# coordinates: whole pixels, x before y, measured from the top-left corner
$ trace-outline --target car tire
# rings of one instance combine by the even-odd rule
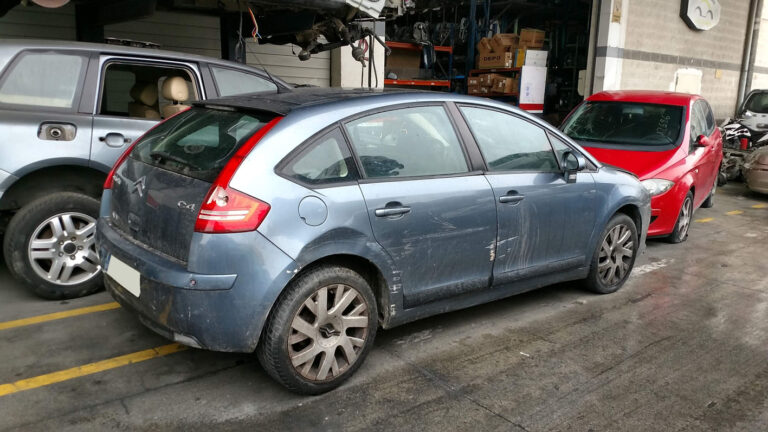
[[[95,225],[99,212],[99,201],[89,196],[78,193],[62,192],[37,199],[19,210],[13,217],[8,225],[3,243],[4,257],[10,272],[15,278],[26,285],[38,296],[52,300],[78,298],[93,293],[102,287],[101,271],[96,253],[95,242]]]
[[[633,268],[639,249],[639,239],[635,222],[626,214],[619,213],[613,216],[603,231],[593,255],[588,276],[584,281],[585,287],[590,291],[601,294],[608,294],[618,291],[627,280]]]
[[[339,386],[359,368],[372,347],[378,325],[376,301],[368,281],[359,274],[347,268],[338,266],[320,266],[306,272],[290,283],[275,305],[265,325],[257,350],[258,359],[266,372],[274,379],[293,392],[309,395],[321,394]],[[347,303],[340,306],[339,301]],[[324,297],[326,306],[322,306]]]
[[[710,208],[714,207],[715,202],[715,198],[717,186],[717,180],[714,184],[712,189],[706,199],[702,204],[701,207],[704,208]]]
[[[682,243],[687,239],[693,216],[693,193],[689,190],[684,200],[673,231],[667,238],[668,242],[673,244]]]

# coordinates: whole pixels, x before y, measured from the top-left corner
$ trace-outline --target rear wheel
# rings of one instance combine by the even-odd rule
[[[674,244],[684,242],[687,238],[693,214],[693,193],[689,191],[684,200],[674,229],[667,239],[669,242]]]
[[[304,394],[320,394],[336,388],[352,375],[360,366],[372,346],[377,327],[377,312],[375,300],[369,284],[362,276],[347,268],[334,266],[321,266],[306,273],[290,284],[275,306],[265,327],[257,350],[259,361],[270,376],[292,391]]]
[[[32,202],[17,212],[9,224],[4,240],[4,256],[8,267],[13,276],[28,286],[36,295],[49,299],[63,299],[80,297],[94,292],[101,288],[100,267],[95,245],[96,220],[99,212],[99,202],[93,198],[79,193],[58,193]]]
[[[625,214],[620,213],[613,216],[602,233],[601,240],[594,253],[588,277],[584,281],[587,289],[597,293],[604,294],[612,293],[621,288],[628,278],[634,265],[639,246],[636,226],[633,220]]]

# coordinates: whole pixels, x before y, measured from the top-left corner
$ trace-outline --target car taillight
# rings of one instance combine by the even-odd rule
[[[121,155],[113,166],[108,175],[104,184],[103,190],[112,189],[114,181],[114,176],[117,170],[125,161],[138,143],[148,134],[161,124],[169,120],[182,113],[186,112],[190,108],[187,108],[174,114],[162,121],[157,123],[143,134],[129,146],[127,150]]]
[[[270,209],[269,205],[234,189],[227,187],[216,186],[201,207],[195,226],[195,231],[205,233],[227,233],[253,231],[259,226],[266,216]]]
[[[229,183],[246,156],[251,152],[256,145],[283,117],[277,117],[268,123],[244,143],[226,164],[212,186],[200,208],[195,225],[195,231],[203,233],[227,233],[253,231],[262,223],[271,207],[266,203],[230,187]]]
[[[107,190],[112,189],[114,181],[114,176],[117,170],[125,161],[133,150],[136,144],[140,140],[138,140],[128,147],[128,148],[118,159],[106,178],[103,189]]]

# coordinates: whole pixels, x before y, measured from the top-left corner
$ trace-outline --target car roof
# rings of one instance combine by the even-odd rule
[[[418,101],[431,100],[437,101],[452,100],[446,93],[393,89],[369,89],[317,88],[300,88],[287,91],[249,94],[195,102],[194,105],[214,108],[219,107],[226,107],[238,109],[266,112],[284,116],[297,109],[306,107],[345,101],[360,98],[368,98],[390,96],[386,101],[382,99],[382,103],[414,102]]]
[[[636,102],[670,105],[687,106],[692,100],[699,99],[701,96],[690,94],[665,91],[631,90],[624,90],[622,91],[605,91],[594,94],[587,98],[588,101],[617,101]]]
[[[261,74],[266,75],[263,69],[254,67],[246,64],[199,55],[152,48],[134,47],[124,45],[82,42],[29,39],[1,39],[0,44],[0,50],[7,49],[14,50],[45,49],[62,50],[85,51],[128,56],[137,56],[190,62],[201,62],[257,71]],[[274,78],[283,85],[288,86],[281,78]]]

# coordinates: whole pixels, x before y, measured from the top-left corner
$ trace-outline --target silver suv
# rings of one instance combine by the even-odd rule
[[[160,120],[183,110],[193,101],[254,92],[271,92],[291,88],[287,83],[272,78],[262,71],[239,64],[211,58],[144,48],[68,42],[0,40],[0,235],[4,232],[3,251],[10,272],[40,296],[52,299],[70,298],[89,294],[101,287],[100,267],[94,243],[95,224],[99,213],[99,199],[105,178],[118,157],[137,139]]]

